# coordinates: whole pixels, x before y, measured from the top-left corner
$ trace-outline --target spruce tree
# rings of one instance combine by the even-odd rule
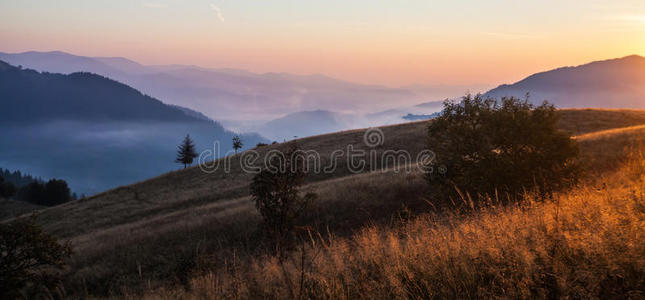
[[[233,147],[235,151],[236,155],[237,153],[237,151],[242,148],[243,144],[242,140],[241,139],[238,135],[235,135],[232,140],[233,142]]]
[[[192,164],[194,159],[198,156],[195,149],[195,145],[188,134],[184,139],[182,143],[178,146],[177,157],[175,161],[176,163],[184,164],[184,168]]]

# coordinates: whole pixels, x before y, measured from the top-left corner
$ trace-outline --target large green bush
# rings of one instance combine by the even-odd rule
[[[446,101],[442,112],[439,117],[430,122],[428,148],[436,153],[435,167],[428,175],[429,182],[440,195],[470,197],[476,200],[490,196],[501,200],[518,199],[527,191],[536,192],[543,197],[547,197],[557,190],[575,183],[580,169],[575,161],[579,151],[576,143],[569,135],[557,128],[558,114],[553,106],[545,102],[537,107],[524,100],[513,98],[503,98],[499,101],[491,98],[484,99],[481,95],[467,95],[459,102]]]

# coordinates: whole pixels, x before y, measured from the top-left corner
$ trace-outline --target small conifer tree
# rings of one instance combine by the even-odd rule
[[[177,157],[175,162],[182,164],[184,164],[184,168],[193,163],[194,159],[198,156],[195,149],[195,145],[188,134],[184,139],[182,143],[178,146]]]
[[[233,148],[234,148],[236,155],[237,153],[237,151],[243,147],[243,143],[241,139],[238,135],[235,135],[232,140],[233,144]]]

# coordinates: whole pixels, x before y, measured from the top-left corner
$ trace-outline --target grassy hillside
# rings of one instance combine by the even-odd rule
[[[641,125],[576,136],[586,158],[607,151],[613,154],[598,157],[586,166],[597,176],[587,178],[584,184],[572,190],[558,194],[553,201],[541,202],[528,195],[525,202],[515,205],[502,205],[496,199],[473,211],[466,198],[449,211],[438,211],[428,206],[427,212],[411,218],[401,216],[390,224],[374,224],[365,226],[349,237],[327,233],[313,235],[285,261],[270,255],[235,261],[194,278],[186,285],[191,288],[162,288],[147,292],[146,298],[154,299],[261,298],[334,298],[345,299],[368,298],[484,298],[504,296],[511,298],[622,298],[642,298],[645,294],[645,201],[643,183],[645,179],[645,131]],[[401,185],[420,193],[412,196],[423,197],[419,187],[414,184],[416,175],[403,176],[410,184],[394,181],[393,186]],[[357,181],[367,184],[377,178],[376,186],[384,184],[376,174],[364,174]],[[381,195],[376,187],[376,191],[361,190],[358,194],[371,199],[379,199]],[[334,190],[345,190],[352,187],[333,182]],[[609,164],[615,165],[612,172],[604,167]]]
[[[615,128],[620,128],[645,124],[645,110],[610,109],[567,109],[560,111],[562,119],[561,118],[560,126],[563,130],[571,132],[576,135],[604,130]]]
[[[557,195],[554,202],[539,202],[529,196],[522,205],[500,206],[496,201],[473,212],[466,208],[440,213],[432,210],[410,220],[402,219],[393,226],[368,225],[347,239],[333,235],[314,236],[288,260],[282,262],[276,257],[268,256],[217,268],[190,281],[190,291],[182,288],[158,289],[147,293],[146,299],[268,298],[332,298],[336,299],[451,298],[495,298],[502,295],[509,298],[642,298],[645,294],[645,231],[645,202],[643,184],[645,178],[644,147],[634,149],[632,158],[617,172],[587,183],[569,192]]]
[[[248,185],[252,176],[239,169],[239,155],[233,158],[231,172],[218,171],[208,174],[195,167],[167,174],[139,183],[119,188],[79,201],[44,210],[39,217],[47,230],[62,238],[72,240],[76,252],[65,288],[72,294],[87,293],[96,295],[133,294],[166,286],[166,290],[154,292],[152,296],[242,296],[289,297],[301,292],[289,283],[306,277],[309,292],[344,298],[373,295],[388,296],[385,292],[408,292],[410,296],[425,294],[428,289],[441,288],[442,295],[459,292],[477,293],[469,288],[491,283],[500,290],[524,282],[524,287],[531,287],[533,281],[512,281],[524,271],[511,274],[508,281],[502,281],[504,262],[527,268],[537,268],[534,264],[521,259],[520,252],[504,254],[510,244],[527,247],[541,239],[552,238],[553,217],[554,205],[535,203],[535,207],[487,208],[486,213],[472,217],[437,215],[425,198],[428,189],[420,172],[395,172],[391,170],[352,174],[344,161],[333,174],[310,175],[305,189],[317,192],[320,196],[307,218],[313,231],[321,233],[303,257],[319,252],[304,272],[296,263],[278,265],[266,250],[266,242],[257,228],[260,220],[248,195]],[[575,212],[582,202],[571,202],[567,211],[560,204],[557,211],[572,220],[565,225],[580,229],[564,237],[582,240],[597,233],[582,230],[579,218],[598,218],[604,222],[604,212],[612,218],[627,210],[626,218],[608,222],[620,227],[604,226],[602,230],[629,229],[608,237],[607,247],[626,245],[613,243],[614,239],[644,241],[642,233],[633,228],[643,222],[638,199],[626,207],[616,201],[630,196],[624,192],[639,188],[628,181],[626,186],[610,185],[621,181],[613,176],[626,161],[628,147],[644,135],[640,127],[591,134],[596,131],[645,124],[645,111],[583,110],[564,110],[561,127],[578,136],[588,168],[606,182],[593,181],[561,199],[579,199],[583,195],[590,195],[597,186],[607,186],[606,191],[617,197],[609,199],[596,194],[589,211]],[[416,122],[381,128],[385,137],[383,146],[368,148],[363,141],[364,129],[317,136],[297,140],[300,148],[318,150],[325,165],[333,151],[351,145],[356,149],[374,150],[380,153],[388,149],[406,149],[414,156],[424,148],[427,122]],[[440,241],[446,245],[421,252],[414,254],[406,243],[434,245]],[[468,269],[470,257],[475,268],[487,262],[482,257],[491,257],[485,279],[480,278],[479,269]],[[465,279],[440,286],[422,286],[436,278],[459,278]],[[257,149],[261,155],[286,145],[273,145]],[[368,289],[375,280],[388,282],[377,290]],[[473,248],[464,248],[463,241],[468,236],[472,237]],[[186,295],[180,286],[191,286],[195,292]],[[441,267],[434,274],[427,274],[429,266]],[[507,234],[514,222],[525,222]],[[532,209],[542,212],[543,219],[530,213]],[[542,236],[536,235],[541,226],[545,228]],[[494,241],[487,249],[482,241]],[[382,167],[383,161],[374,161],[374,166]],[[453,258],[462,256],[464,260],[455,262]]]
[[[42,206],[37,205],[22,201],[7,199],[0,198],[0,221],[1,221],[17,217],[18,216],[35,212],[43,208]]]

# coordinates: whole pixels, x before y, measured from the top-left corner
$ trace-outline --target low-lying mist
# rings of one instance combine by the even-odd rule
[[[188,133],[195,142],[198,153],[207,149],[213,149],[214,142],[219,141],[222,156],[231,148],[232,132],[219,132],[205,122],[122,122],[108,121],[102,122],[56,121],[37,125],[4,127],[0,130],[3,137],[0,148],[0,165],[5,168],[19,170],[45,178],[57,178],[67,180],[71,189],[79,194],[91,195],[118,186],[132,183],[184,167],[174,162],[177,146]],[[251,146],[264,139],[256,135],[242,135],[245,145]]]

